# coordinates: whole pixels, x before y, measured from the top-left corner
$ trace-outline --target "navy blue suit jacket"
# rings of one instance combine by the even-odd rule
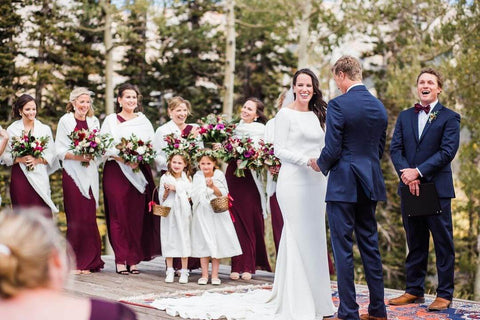
[[[347,93],[332,99],[328,104],[327,111],[325,145],[317,162],[324,175],[329,174],[326,196],[326,201],[357,202],[357,187],[359,182],[367,197],[374,201],[386,201],[386,196],[384,180],[380,164],[380,160],[383,154],[385,144],[387,124],[388,120],[386,111],[382,103],[369,92],[364,85],[353,86]]]
[[[418,114],[414,112],[414,107],[410,108],[401,112],[397,121],[390,148],[391,158],[398,175],[401,176],[400,169],[411,168],[418,168],[423,176],[420,181],[427,182],[434,182],[436,186],[439,197],[444,198],[451,198],[455,197],[451,167],[451,162],[454,158],[459,146],[460,126],[460,115],[457,113],[445,107],[438,102],[432,111],[431,115],[435,113],[436,117],[431,116],[427,122],[420,138],[418,136]],[[400,186],[404,185],[400,178]]]

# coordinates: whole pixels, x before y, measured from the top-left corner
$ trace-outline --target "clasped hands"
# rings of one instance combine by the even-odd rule
[[[411,193],[413,195],[419,196],[419,184],[420,186],[419,174],[418,170],[415,168],[406,168],[399,171],[402,172],[401,179],[404,184],[408,186]]]
[[[38,164],[44,164],[45,162],[43,158],[36,158],[30,155],[26,155],[28,156],[21,157],[18,162],[22,162],[28,167],[32,169]]]

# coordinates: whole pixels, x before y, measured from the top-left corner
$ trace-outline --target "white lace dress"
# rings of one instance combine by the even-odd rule
[[[324,144],[324,133],[314,112],[301,112],[286,108],[281,108],[276,117],[274,145],[276,153],[282,163],[277,183],[277,197],[284,219],[284,229],[281,237],[272,292],[265,290],[255,290],[244,293],[224,294],[207,292],[201,296],[176,299],[160,299],[154,302],[153,306],[166,311],[171,315],[179,315],[184,318],[215,319],[222,316],[228,319],[283,320],[314,320],[333,315],[336,311],[332,301],[328,263],[325,222],[325,204],[326,178],[320,173],[314,172],[307,164],[309,158],[317,158]]]

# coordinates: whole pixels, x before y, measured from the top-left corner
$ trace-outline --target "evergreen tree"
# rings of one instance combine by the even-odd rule
[[[23,20],[17,11],[22,5],[22,1],[14,0],[8,0],[0,2],[0,75],[0,119],[5,120],[10,119],[10,107],[14,102],[14,98],[20,88],[19,77],[23,74],[22,69],[16,66],[15,61],[21,54],[17,38],[23,27]]]
[[[220,90],[223,80],[224,36],[217,23],[213,18],[218,19],[218,13],[222,12],[218,1],[204,0],[195,1],[189,0],[187,1],[177,1],[170,7],[164,9],[163,14],[158,16],[155,20],[158,27],[159,46],[155,57],[150,61],[154,70],[155,88],[164,95],[179,95],[191,102],[195,119],[211,112],[221,112]],[[161,115],[166,121],[165,107],[162,107]]]

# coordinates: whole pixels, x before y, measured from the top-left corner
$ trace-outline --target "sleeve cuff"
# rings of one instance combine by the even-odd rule
[[[423,174],[421,172],[418,167],[416,169],[418,172],[421,178],[422,177],[423,179]]]

